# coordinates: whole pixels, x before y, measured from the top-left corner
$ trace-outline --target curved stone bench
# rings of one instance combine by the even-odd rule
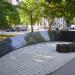
[[[8,39],[2,40],[4,41],[0,41],[0,57],[1,57],[10,52],[20,48],[24,46],[25,46],[37,43],[45,42],[50,41],[50,39],[48,35],[48,31],[42,31],[38,32],[28,33],[24,35],[20,35],[13,37],[12,37]]]
[[[24,40],[24,35],[19,35],[21,36],[17,36],[7,39],[6,39],[2,41],[0,41],[0,57],[1,57],[10,52],[15,50],[24,46],[23,44]]]
[[[32,32],[31,34],[31,32],[24,35],[20,35],[13,37],[12,37],[8,39],[6,39],[2,41],[0,41],[0,57],[1,57],[10,52],[15,50],[24,46],[30,45],[43,42],[54,41],[65,41],[63,40],[68,41],[64,39],[66,39],[66,37],[68,37],[70,32],[71,34],[72,32],[59,31],[53,30],[55,31],[44,31]],[[61,49],[57,44],[57,48],[59,52],[60,50],[58,49]],[[65,35],[66,33],[65,38],[64,37],[64,33]],[[73,39],[74,41],[74,37],[73,35]],[[75,33],[73,31],[73,34],[72,35]],[[67,34],[68,32],[68,36]],[[68,40],[69,40],[69,39],[68,38]],[[63,46],[62,45],[62,47],[63,47]]]

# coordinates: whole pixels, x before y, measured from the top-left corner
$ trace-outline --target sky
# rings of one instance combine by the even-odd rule
[[[17,5],[19,0],[12,0],[12,4]]]

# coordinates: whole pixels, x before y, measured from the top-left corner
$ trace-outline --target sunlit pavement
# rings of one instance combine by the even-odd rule
[[[9,34],[10,36],[10,34],[14,35],[15,34],[16,35],[28,33],[30,31],[26,31],[16,32],[7,32],[3,31],[2,33],[0,30],[0,36],[1,34],[8,35]]]
[[[4,32],[0,31],[0,35],[4,34],[5,35],[9,35],[7,34],[12,35],[10,34],[15,35],[13,34],[17,35],[24,34],[31,32],[30,30],[28,31],[18,31],[12,32],[8,32],[2,31]],[[49,29],[34,29],[34,32],[39,31],[47,31]]]
[[[6,55],[1,58],[0,59],[0,75],[44,75],[54,71],[62,66],[69,61],[75,57],[75,53],[60,53],[56,52],[56,44],[59,43],[61,44],[65,42],[44,42],[46,43],[42,43],[28,46],[22,48],[15,51],[11,52],[10,53]],[[71,42],[68,42],[64,44],[70,43]]]

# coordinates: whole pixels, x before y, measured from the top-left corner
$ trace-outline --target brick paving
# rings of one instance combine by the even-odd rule
[[[59,68],[69,61],[75,57],[75,53],[60,53],[56,52],[56,46],[57,42],[52,42],[54,43],[50,42],[45,42],[47,43],[35,44],[37,45],[32,45],[25,47],[22,48],[12,52],[6,55],[1,58],[0,59],[0,75],[44,75],[48,73],[52,72]],[[65,42],[61,42],[59,43],[63,43]]]
[[[55,71],[51,73],[45,75],[75,75],[75,58],[73,59],[61,67]]]

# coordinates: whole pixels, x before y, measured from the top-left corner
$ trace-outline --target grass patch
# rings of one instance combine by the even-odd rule
[[[14,34],[8,34],[6,35],[0,35],[0,40],[4,40],[5,39],[16,36],[16,34],[12,35]]]

